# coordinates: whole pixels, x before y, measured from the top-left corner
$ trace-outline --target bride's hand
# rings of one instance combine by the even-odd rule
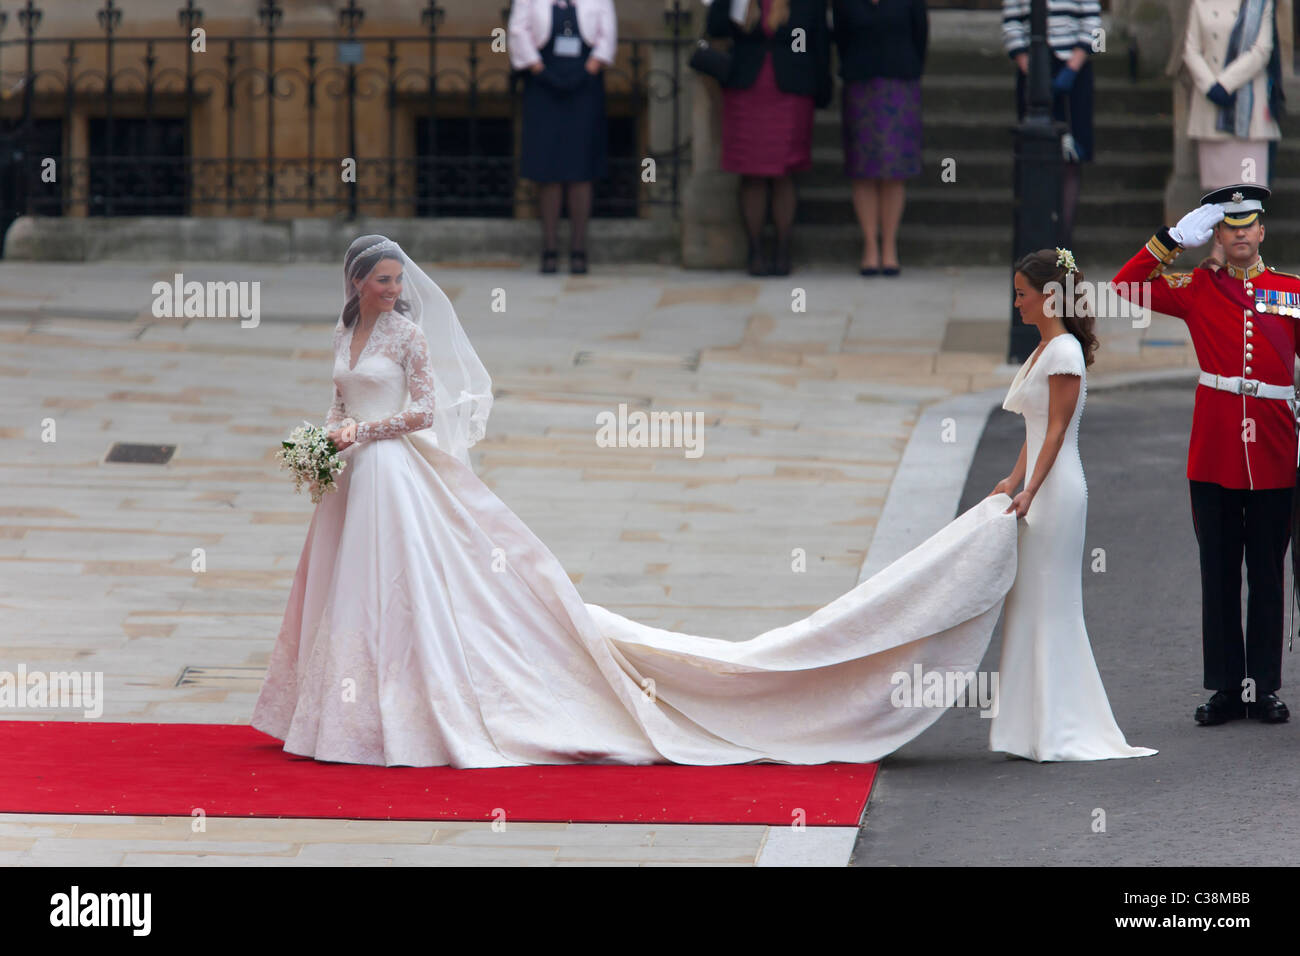
[[[341,451],[355,442],[357,430],[357,424],[349,419],[343,426],[334,431],[328,433],[328,436],[338,450]]]
[[[1026,516],[1034,496],[1033,492],[1025,490],[1014,496],[1011,506],[1003,514],[1015,512],[1018,518]]]

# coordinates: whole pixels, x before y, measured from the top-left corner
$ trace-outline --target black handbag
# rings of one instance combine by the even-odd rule
[[[732,57],[729,52],[718,48],[712,45],[707,38],[701,37],[698,41],[688,63],[691,68],[705,75],[712,77],[721,83],[725,81],[729,75],[732,67]]]

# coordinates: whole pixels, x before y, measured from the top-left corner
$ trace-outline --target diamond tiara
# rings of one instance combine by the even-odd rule
[[[400,249],[397,243],[390,239],[385,238],[379,242],[372,245],[366,248],[359,253],[357,258],[364,257],[372,252],[389,246]]]

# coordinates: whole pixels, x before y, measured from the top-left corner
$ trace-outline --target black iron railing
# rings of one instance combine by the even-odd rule
[[[246,35],[203,35],[204,11],[192,0],[179,7],[174,35],[123,35],[123,6],[108,0],[95,12],[98,34],[52,37],[41,33],[42,9],[27,0],[12,13],[0,8],[0,230],[19,214],[108,216],[135,215],[327,216],[332,215],[515,216],[535,202],[532,184],[517,177],[521,86],[505,51],[504,25],[491,36],[444,33],[445,11],[433,0],[422,8],[418,27],[406,35],[364,35],[365,9],[354,0],[339,5],[336,29],[325,36],[286,31],[282,3],[260,0],[257,32]],[[596,215],[639,215],[649,206],[677,206],[685,144],[680,102],[690,15],[680,1],[666,8],[664,37],[621,40],[616,63],[606,71],[610,137],[609,176],[596,185]]]

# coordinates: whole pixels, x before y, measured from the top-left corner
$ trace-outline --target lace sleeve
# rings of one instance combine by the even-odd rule
[[[334,400],[325,418],[324,427],[327,432],[339,428],[346,418],[344,406],[341,394],[337,384],[334,388]]]
[[[324,426],[326,431],[331,431],[336,429],[348,419],[346,413],[340,389],[335,383],[333,394],[333,402],[326,416]],[[333,345],[333,352],[336,364],[343,333],[343,327],[341,319],[336,325],[334,332]]]
[[[394,438],[406,433],[430,427],[434,421],[434,375],[424,334],[417,326],[411,325],[403,356],[402,365],[411,402],[403,412],[383,420],[363,422],[358,427],[357,442]]]

